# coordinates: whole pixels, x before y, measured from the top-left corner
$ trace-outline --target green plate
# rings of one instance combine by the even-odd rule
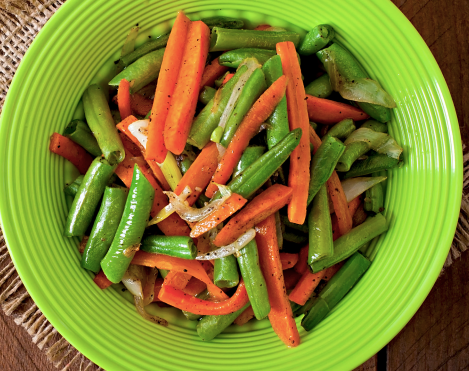
[[[415,313],[431,289],[445,260],[456,226],[462,191],[462,150],[457,118],[446,83],[428,48],[409,22],[390,1],[361,0],[309,1],[240,0],[236,1],[68,0],[44,27],[22,61],[7,96],[0,127],[0,200],[1,220],[12,258],[25,285],[39,307],[54,326],[77,349],[106,370],[241,370],[346,370],[359,365],[390,341]],[[288,350],[278,339],[266,320],[240,328],[233,327],[212,342],[204,343],[195,335],[193,323],[184,322],[170,311],[162,310],[162,315],[170,320],[169,328],[158,327],[142,320],[130,304],[115,290],[100,291],[92,282],[92,276],[80,268],[77,240],[62,238],[67,206],[63,192],[64,182],[74,176],[70,166],[62,159],[48,152],[49,136],[55,131],[61,132],[72,117],[86,86],[93,80],[104,81],[110,68],[100,69],[117,56],[129,29],[139,22],[143,33],[138,42],[151,35],[155,36],[169,29],[178,9],[184,9],[192,19],[218,14],[244,18],[251,25],[266,23],[303,32],[320,23],[331,23],[337,31],[338,40],[351,50],[369,72],[397,101],[389,131],[404,148],[405,166],[389,173],[385,213],[390,222],[389,232],[378,240],[379,253],[370,270],[331,315],[311,333],[301,332],[302,346]]]

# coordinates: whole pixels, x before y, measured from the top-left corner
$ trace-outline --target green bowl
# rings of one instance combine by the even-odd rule
[[[63,336],[81,352],[106,370],[221,370],[346,370],[359,365],[379,350],[399,332],[421,305],[436,280],[448,252],[457,222],[462,190],[462,150],[457,118],[446,83],[428,48],[410,23],[390,1],[361,0],[307,1],[270,0],[202,1],[68,0],[44,27],[25,56],[12,83],[3,111],[0,129],[0,206],[3,229],[15,265],[28,291],[48,319]],[[162,316],[170,320],[169,328],[158,327],[140,318],[133,306],[114,289],[102,291],[93,284],[91,275],[80,268],[77,240],[62,237],[67,210],[63,189],[65,182],[73,177],[73,168],[62,159],[48,152],[49,136],[55,131],[61,132],[73,116],[83,91],[91,81],[104,81],[131,27],[139,22],[142,30],[141,43],[151,35],[156,36],[169,29],[178,9],[184,9],[191,19],[215,15],[227,15],[246,19],[250,26],[265,23],[303,32],[322,22],[332,24],[337,31],[337,39],[353,52],[373,78],[377,79],[396,100],[397,106],[389,126],[390,132],[404,148],[404,167],[390,172],[387,184],[385,214],[390,221],[389,231],[378,240],[379,252],[370,269],[359,283],[320,325],[308,334],[301,330],[302,345],[288,350],[273,332],[267,319],[239,328],[234,326],[211,342],[204,343],[196,335],[194,322],[184,322],[170,310],[162,310]]]

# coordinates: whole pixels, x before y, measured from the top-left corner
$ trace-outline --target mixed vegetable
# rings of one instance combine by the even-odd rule
[[[180,11],[171,32],[134,49],[138,26],[131,29],[116,65],[117,74],[106,87],[92,84],[84,91],[83,102],[86,121],[72,120],[62,135],[53,133],[49,149],[71,161],[82,174],[64,189],[73,198],[63,235],[81,237],[82,267],[96,274],[94,281],[102,289],[121,282],[132,293],[137,310],[144,318],[165,326],[168,321],[146,312],[145,307],[152,302],[181,309],[188,320],[198,321],[197,332],[203,340],[209,341],[231,324],[268,318],[281,340],[289,347],[299,346],[300,338],[294,317],[304,315],[301,324],[308,332],[324,319],[367,270],[376,253],[370,241],[388,229],[383,213],[385,177],[381,172],[399,165],[402,148],[386,132],[394,102],[375,80],[371,80],[352,55],[335,41],[335,30],[329,25],[317,25],[303,38],[297,33],[266,25],[247,31],[242,20],[220,17],[192,21]]]

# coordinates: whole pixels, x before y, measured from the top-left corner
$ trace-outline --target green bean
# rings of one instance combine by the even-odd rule
[[[157,38],[149,41],[137,48],[132,52],[120,58],[120,59],[117,63],[123,68],[127,67],[140,58],[149,53],[154,51],[165,47],[169,38],[170,33],[168,33],[161,35]]]
[[[277,43],[285,41],[292,41],[296,47],[300,40],[300,35],[295,32],[278,32],[249,30],[237,30],[214,27],[211,36],[210,51],[223,51],[241,48],[255,48],[275,50]]]
[[[349,171],[354,162],[359,158],[365,154],[370,150],[370,146],[368,142],[362,141],[356,141],[358,142],[353,142],[346,145],[345,151],[343,153],[336,166],[336,170],[340,172],[344,172]]]
[[[215,260],[214,267],[214,274],[213,278],[215,285],[221,288],[229,288],[234,287],[238,285],[239,281],[238,265],[236,259],[233,255],[231,255]]]
[[[375,213],[379,213],[384,211],[384,195],[383,190],[382,183],[377,183],[366,191],[364,202],[364,209],[367,211],[371,211]]]
[[[297,244],[303,244],[307,242],[308,240],[308,236],[303,234],[287,232],[284,232],[283,235],[284,240],[290,242]]]
[[[158,78],[158,77],[162,62],[165,48],[163,48],[151,52],[141,57],[131,64],[125,69],[113,78],[109,83],[110,86],[117,88],[121,80],[125,79],[131,83],[130,90],[131,94],[136,92],[151,82]]]
[[[198,97],[199,102],[200,102],[205,105],[209,103],[214,97],[216,93],[216,89],[213,88],[208,86],[204,86],[206,87],[203,87],[199,95],[199,99]]]
[[[373,217],[370,217],[362,224],[354,228],[348,233],[338,238],[334,243],[334,252],[333,256],[314,262],[311,266],[313,273],[318,272],[331,266],[345,259],[355,253],[361,246],[388,229],[387,223],[385,217],[381,214],[377,214]]]
[[[257,100],[266,89],[265,77],[262,69],[258,68],[252,74],[246,82],[242,89],[242,93],[239,97],[236,105],[226,123],[220,144],[226,148],[227,148],[240,124],[243,119],[256,100]]]
[[[64,136],[70,139],[84,148],[88,152],[94,156],[94,157],[101,156],[102,152],[95,138],[91,132],[87,124],[80,120],[72,120],[67,126],[64,131]]]
[[[339,122],[333,126],[328,130],[327,135],[337,138],[342,140],[347,138],[352,132],[356,130],[356,127],[353,120],[349,118],[348,118]]]
[[[285,138],[259,158],[245,170],[232,179],[232,180],[228,185],[233,192],[238,194],[247,199],[262,186],[274,173],[289,157],[291,153],[299,143],[301,135],[301,129],[298,128],[288,133]]]
[[[370,155],[364,160],[360,160],[355,162],[351,167],[349,171],[344,174],[344,179],[349,179],[347,178],[362,176],[385,170],[388,170],[394,167],[399,165],[399,160],[388,156],[385,154],[373,154],[375,155]]]
[[[203,317],[201,315],[196,314],[186,311],[183,310],[182,312],[187,319],[191,321],[196,321]],[[193,295],[197,298],[202,300],[206,300],[210,298],[210,294],[207,289],[206,289],[201,292],[197,294]]]
[[[84,177],[84,175],[79,175],[73,182],[66,186],[64,190],[65,194],[69,195],[70,196],[75,197],[76,193],[77,193],[80,186],[83,181]]]
[[[318,125],[314,122],[310,121],[309,123],[312,128],[316,131],[318,127]]]
[[[215,96],[202,110],[193,122],[187,142],[192,145],[200,149],[201,149],[210,141],[210,137],[213,131],[218,126],[220,118],[228,102],[234,87],[242,74],[247,70],[247,66],[242,66],[228,82],[222,86]]]
[[[289,133],[289,124],[288,117],[286,96],[284,96],[274,110],[270,117],[266,121],[268,125],[267,130],[267,145],[270,150],[273,147],[283,139]],[[280,55],[276,55],[267,61],[262,68],[264,72],[267,85],[269,87],[279,78],[283,75],[283,72]]]
[[[344,144],[339,140],[333,137],[326,135],[323,139],[322,143],[313,157],[311,163],[311,174],[308,197],[307,204],[309,205],[320,188],[330,177],[340,157],[345,149]]]
[[[235,177],[243,171],[265,153],[266,148],[263,146],[248,146],[244,151],[239,161],[234,170],[233,174],[233,178]]]
[[[96,208],[104,192],[107,182],[113,174],[117,165],[111,165],[103,158],[97,157],[92,163],[87,171],[79,188],[74,198],[71,208],[67,217],[64,234],[66,237],[79,236],[83,236],[91,222]]]
[[[303,233],[309,233],[309,231],[308,227],[306,223],[301,225],[295,223],[291,223],[288,219],[288,217],[284,215],[280,215],[281,220],[283,224],[287,227],[297,230]]]
[[[305,88],[305,93],[316,97],[323,98],[327,98],[332,94],[333,90],[330,81],[329,76],[326,72],[325,74],[316,79],[309,84]]]
[[[335,34],[333,27],[327,24],[322,24],[315,27],[310,31],[306,35],[300,44],[298,48],[298,52],[302,55],[310,55],[314,54],[323,48],[334,38]]]
[[[185,236],[168,236],[152,235],[147,237],[142,241],[141,250],[151,253],[160,254],[186,259],[195,259],[197,255],[197,248],[191,237]]]
[[[198,322],[197,327],[197,332],[200,338],[205,341],[209,341],[213,339],[230,325],[231,325],[236,318],[245,310],[249,307],[250,303],[248,303],[242,308],[232,313],[225,315],[209,315],[205,316]]]
[[[248,296],[256,319],[260,320],[266,317],[269,313],[271,308],[268,295],[266,283],[260,268],[257,246],[255,239],[252,239],[245,247],[239,251],[240,255],[237,259],[241,274],[243,278]]]
[[[240,29],[244,27],[244,22],[242,19],[229,17],[219,16],[213,16],[215,17],[210,17],[202,18],[201,21],[203,22],[211,29],[214,27],[221,27],[231,29]]]
[[[219,57],[219,64],[227,67],[234,68],[238,68],[242,61],[248,58],[254,58],[262,65],[268,61],[272,57],[276,55],[276,51],[256,48],[241,48],[239,49],[231,50],[224,53]]]
[[[374,120],[368,120],[360,126],[362,127],[360,128],[367,128],[377,132],[386,133],[388,132],[388,128],[387,124],[384,124]]]
[[[148,223],[155,192],[152,186],[140,170],[136,164],[134,169],[132,182],[126,202],[123,214],[116,233],[108,252],[101,262],[101,267],[104,273],[109,280],[114,283],[118,283],[122,278],[138,248],[145,229]]]
[[[331,46],[316,53],[316,54],[323,64],[330,53],[334,56],[335,62],[339,73],[345,78],[349,80],[360,78],[369,78],[368,75],[359,63],[348,50],[334,42]],[[369,103],[357,102],[358,106],[370,116],[376,120],[383,123],[390,121],[391,117],[391,110],[385,107]]]
[[[327,284],[325,288],[320,292],[318,297],[313,302],[310,310],[305,315],[301,323],[302,327],[307,331],[311,330],[327,316],[330,311],[334,308],[358,281],[370,266],[371,262],[356,251],[348,260],[344,265],[332,278]]]
[[[119,163],[125,158],[125,150],[115,124],[104,93],[101,87],[97,84],[88,86],[83,95],[83,100],[86,118],[87,122],[97,141],[102,153],[111,166],[112,165]]]
[[[326,186],[322,185],[312,202],[312,207],[308,217],[309,237],[308,266],[319,260],[332,256],[334,253],[333,237],[327,190]]]
[[[100,272],[100,263],[106,254],[114,238],[115,234],[123,213],[127,195],[127,189],[106,187],[104,193],[102,202],[84,251],[82,257],[81,266],[96,273]]]

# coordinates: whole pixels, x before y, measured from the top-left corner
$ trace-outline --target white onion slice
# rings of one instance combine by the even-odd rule
[[[222,195],[222,198],[212,201],[205,206],[199,209],[188,206],[186,202],[179,196],[172,192],[164,192],[168,197],[171,204],[180,217],[185,221],[194,222],[200,221],[219,208],[224,201],[231,196],[232,192],[227,186],[221,185],[217,185],[219,190]]]
[[[142,298],[140,297],[134,296],[134,301],[137,312],[145,319],[153,323],[164,326],[168,326],[168,322],[164,319],[160,317],[147,313],[144,307],[144,302]]]
[[[221,159],[224,155],[226,151],[226,148],[221,145],[222,144],[216,143],[217,151],[218,149],[218,154],[217,159],[219,163]]]
[[[195,258],[198,260],[210,260],[222,258],[236,253],[249,243],[249,242],[255,238],[256,233],[254,229],[250,229],[239,237],[236,241],[231,244],[224,246],[210,252],[199,255]]]
[[[155,217],[151,220],[149,222],[146,227],[159,223],[164,220],[176,211],[172,204],[170,202],[169,204],[159,211]],[[191,192],[190,186],[186,186],[183,191],[179,196],[179,198],[183,201],[184,201],[190,196]]]
[[[359,128],[352,133],[343,144],[347,145],[354,142],[362,141],[366,142],[370,144],[370,148],[379,153],[388,155],[388,156],[393,158],[398,159],[403,150],[397,143],[389,134],[377,132],[373,130],[366,128]]]
[[[381,176],[377,177],[359,177],[347,179],[341,182],[342,187],[346,196],[347,202],[349,202],[376,184],[382,182],[388,178],[385,176]]]
[[[342,98],[358,102],[370,103],[390,108],[395,108],[396,104],[392,97],[383,89],[377,81],[367,78],[358,78],[360,79],[346,80],[340,85],[339,92]]]
[[[143,299],[143,292],[141,279],[138,277],[132,272],[131,273],[129,268],[125,273],[122,279],[122,282],[124,285],[134,297],[139,297]]]
[[[147,142],[148,136],[148,129],[149,119],[144,119],[146,120],[140,120],[133,123],[128,126],[128,129],[132,135],[136,137],[142,146],[146,149]]]

